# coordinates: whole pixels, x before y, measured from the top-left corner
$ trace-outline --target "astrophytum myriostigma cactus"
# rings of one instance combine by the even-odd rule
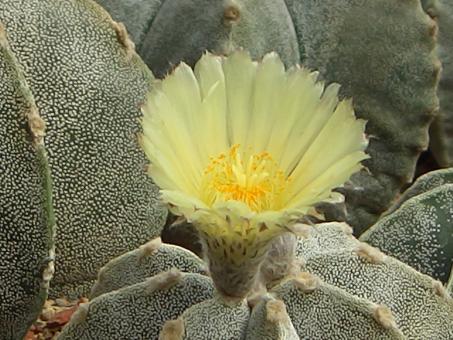
[[[254,0],[126,1],[97,0],[118,20],[123,22],[131,30],[140,55],[157,76],[163,76],[182,60],[193,65],[205,50],[221,54],[228,53],[239,47],[249,50],[253,57],[260,58],[268,51],[277,51],[286,65],[300,63],[320,72],[320,76],[326,83],[337,82],[342,85],[340,95],[353,98],[355,111],[358,117],[368,120],[367,132],[371,137],[367,151],[372,157],[364,163],[369,171],[359,172],[342,190],[346,196],[347,217],[342,206],[322,207],[328,219],[346,219],[359,233],[375,222],[381,213],[387,209],[401,188],[412,180],[418,155],[428,147],[428,129],[438,106],[436,87],[441,67],[434,50],[437,25],[422,9],[420,0],[397,2],[390,0],[365,1],[359,0],[330,0],[326,1],[304,0]]]
[[[138,144],[140,105],[153,80],[152,75],[136,54],[123,26],[113,21],[101,7],[89,0],[53,1],[32,0],[28,1],[4,0],[0,6],[0,20],[8,32],[11,49],[20,65],[39,112],[47,127],[44,142],[47,150],[53,185],[52,193],[57,225],[55,242],[56,252],[56,272],[51,284],[51,292],[53,296],[75,297],[81,295],[87,295],[100,267],[113,258],[159,235],[167,211],[158,205],[155,186],[145,173],[147,162]],[[0,87],[0,99],[11,95]],[[9,205],[17,204],[10,200]]]
[[[75,315],[59,338],[68,340],[97,338],[101,336],[112,339],[133,338],[147,338],[164,340],[177,339],[210,339],[215,338],[230,339],[227,335],[235,334],[231,339],[254,339],[258,335],[264,339],[283,340],[304,338],[347,339],[449,339],[453,336],[453,301],[440,282],[420,273],[408,266],[353,238],[350,227],[340,223],[326,223],[307,228],[307,237],[298,240],[297,256],[300,265],[299,272],[283,280],[262,296],[249,296],[250,311],[242,304],[225,304],[209,289],[203,297],[198,294],[208,282],[212,282],[209,277],[197,274],[183,274],[172,270],[115,291],[108,292],[95,298]],[[151,306],[166,306],[164,317],[161,310]],[[109,280],[109,275],[105,275],[103,280]],[[173,320],[165,320],[170,314]],[[157,281],[160,288],[156,288]]]
[[[428,173],[419,178],[405,193],[390,211],[374,225],[361,235],[361,240],[379,248],[387,254],[395,257],[422,272],[446,283],[449,277],[453,262],[453,168]]]
[[[421,0],[425,10],[439,25],[437,52],[442,64],[442,72],[438,90],[438,94],[440,102],[440,108],[438,116],[433,123],[430,132],[430,148],[434,155],[436,160],[442,167],[453,166],[453,82],[453,3],[448,0]]]
[[[50,279],[53,273],[54,249],[54,232],[55,222],[53,214],[51,194],[51,184],[46,152],[43,145],[43,138],[45,134],[45,125],[21,68],[9,45],[4,27],[0,25],[0,109],[0,137],[1,141],[0,154],[0,241],[0,340],[22,339],[28,328],[37,317],[46,299]]]

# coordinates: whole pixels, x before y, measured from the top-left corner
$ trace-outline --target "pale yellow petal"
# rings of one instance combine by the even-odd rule
[[[239,51],[224,59],[223,68],[225,76],[226,93],[227,99],[227,115],[228,133],[230,145],[239,144],[244,145],[250,126],[250,115],[253,103],[253,91],[255,79],[257,64],[251,60],[247,52],[243,51]]]
[[[208,161],[209,157],[215,156],[228,149],[227,123],[226,118],[227,111],[226,104],[225,81],[222,66],[221,58],[210,54],[205,54],[195,66],[195,74],[200,85],[202,99],[202,103],[196,124],[204,129],[198,129],[197,133],[199,136],[200,144],[203,160]]]
[[[291,158],[289,148],[295,149],[299,148],[295,139],[300,137],[301,130],[306,127],[319,100],[323,91],[323,87],[321,83],[316,83],[317,72],[310,73],[307,69],[302,69],[295,67],[289,71],[287,78],[287,83],[284,92],[280,101],[280,107],[276,114],[277,118],[274,122],[269,138],[269,142],[267,146],[267,150],[275,159],[280,165],[282,169],[287,169],[289,161],[284,160],[285,153],[289,154],[285,158]],[[293,153],[297,152],[293,149]]]
[[[143,129],[144,137],[148,138],[153,145],[159,145],[158,149],[161,154],[167,154],[166,159],[176,159],[175,161],[186,177],[192,184],[192,188],[198,188],[201,180],[202,168],[200,157],[183,119],[182,114],[173,107],[171,102],[164,92],[155,91],[148,97],[148,101],[143,109],[144,113],[143,122]]]
[[[356,120],[353,113],[352,103],[348,100],[340,103],[333,114],[318,134],[302,157],[291,175],[294,180],[292,185],[293,191],[298,191],[331,166],[348,154],[365,149],[367,145],[367,141],[364,134],[365,124],[364,120]]]
[[[168,204],[170,209],[174,214],[178,215],[182,215],[190,222],[192,222],[193,215],[199,210],[204,210],[209,209],[204,203],[196,198],[181,191],[161,190],[161,197],[163,201]]]
[[[281,99],[286,89],[286,77],[285,68],[283,64],[276,53],[270,53],[265,55],[262,61],[259,65],[256,72],[255,81],[252,98],[252,110],[250,113],[249,129],[244,147],[254,153],[258,153],[265,150],[268,143],[271,130],[276,120],[285,119],[284,115],[281,111]]]
[[[298,125],[298,130],[294,131],[292,137],[288,142],[288,146],[284,154],[281,165],[286,170],[288,174],[294,169],[299,162],[301,158],[310,146],[332,114],[338,102],[338,96],[339,84],[330,84],[325,90],[320,101],[316,104],[315,109],[311,108],[312,111],[306,113],[311,117],[305,126]],[[296,144],[289,144],[291,143],[298,143]]]
[[[300,191],[296,192],[294,196],[289,197],[287,205],[289,208],[301,206],[310,206],[330,196],[330,191],[334,188],[338,187],[348,180],[351,175],[359,170],[362,166],[360,162],[369,157],[362,151],[355,151],[337,162],[328,169],[322,173]]]

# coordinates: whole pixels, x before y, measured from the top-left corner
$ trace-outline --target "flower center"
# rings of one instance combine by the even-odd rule
[[[233,200],[244,202],[254,211],[273,210],[279,208],[281,194],[287,186],[288,180],[278,165],[273,159],[269,153],[265,152],[251,155],[248,159],[243,160],[239,151],[240,144],[236,144],[232,146],[227,154],[223,153],[216,157],[212,157],[204,172],[204,187],[205,199],[211,204],[215,202]]]

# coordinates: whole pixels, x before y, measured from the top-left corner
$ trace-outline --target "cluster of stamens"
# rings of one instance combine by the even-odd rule
[[[269,153],[263,152],[251,155],[244,160],[243,155],[239,150],[240,144],[235,144],[230,149],[228,153],[222,153],[216,157],[211,157],[210,162],[204,172],[204,186],[205,198],[212,203],[219,201],[223,201],[234,200],[243,202],[249,206],[251,210],[258,212],[266,210],[278,209],[281,194],[287,186],[288,179]]]

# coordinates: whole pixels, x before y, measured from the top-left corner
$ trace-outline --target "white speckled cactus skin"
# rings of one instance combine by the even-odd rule
[[[47,296],[50,279],[53,273],[54,250],[53,236],[55,224],[51,200],[51,184],[46,152],[43,145],[45,126],[18,61],[11,50],[6,30],[0,23],[0,63],[1,93],[8,95],[0,96],[0,134],[2,138],[0,150],[0,294],[0,339],[21,339],[40,312]]]
[[[113,21],[101,7],[89,0],[52,1],[32,0],[28,1],[4,0],[0,6],[0,21],[6,28],[11,49],[29,86],[39,112],[47,127],[43,142],[47,151],[53,186],[52,195],[57,225],[55,238],[56,268],[50,291],[53,297],[64,295],[70,298],[87,295],[100,267],[111,259],[159,235],[166,217],[166,210],[158,203],[156,187],[145,173],[146,159],[138,143],[140,105],[154,78],[151,73],[136,54],[123,26]],[[8,96],[1,80],[0,97]],[[7,131],[2,130],[2,139]]]
[[[420,271],[444,282],[448,282],[453,260],[453,184],[444,184],[407,200],[396,210],[379,221],[362,235],[360,239],[379,248],[386,253],[395,257]]]
[[[430,148],[437,162],[444,167],[453,166],[453,68],[453,3],[448,0],[422,0],[422,4],[425,10],[438,24],[439,28],[437,52],[442,64],[442,72],[438,90],[438,94],[440,102],[439,114],[433,123],[430,132]]]
[[[196,286],[203,286],[204,282],[212,282],[209,277],[196,274],[160,274],[147,281],[101,295],[90,302],[93,307],[85,318],[72,320],[59,338],[67,340],[82,340],[103,337],[114,339],[131,338],[157,338],[157,329],[161,340],[194,339],[258,339],[309,339],[319,337],[325,339],[414,339],[420,337],[424,339],[450,339],[453,335],[453,301],[441,283],[364,243],[360,242],[351,235],[351,229],[343,223],[325,223],[308,228],[308,235],[298,241],[296,256],[300,263],[299,272],[294,271],[267,292],[260,291],[257,295],[248,297],[249,308],[244,301],[227,304],[214,293],[214,297],[193,305],[183,312],[175,301],[182,296],[154,295],[146,301],[156,305],[166,305],[173,317],[165,321],[160,315],[161,311],[147,308],[148,313],[134,313],[120,317],[125,324],[148,324],[149,328],[130,328],[109,330],[108,324],[117,322],[119,316],[112,312],[114,304],[125,303],[122,308],[131,311],[145,308],[141,302],[137,304],[131,301],[142,301],[145,295],[143,291],[147,284],[172,276],[193,278]],[[198,296],[188,292],[180,304],[185,305],[185,299]],[[114,274],[115,261],[111,261],[110,270]],[[169,299],[176,304],[170,306],[165,303]],[[107,273],[103,280],[110,280]]]

